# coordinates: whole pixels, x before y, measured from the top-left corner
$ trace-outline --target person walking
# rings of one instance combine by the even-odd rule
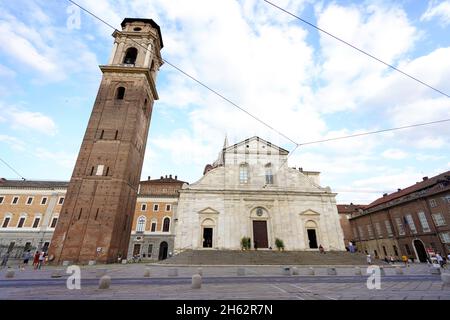
[[[325,254],[325,251],[322,245],[320,243],[319,248],[319,252]]]
[[[404,262],[405,266],[409,266],[408,257],[405,255],[402,256],[402,261]]]
[[[33,265],[34,269],[37,269],[38,268],[39,260],[40,252],[38,251],[36,251],[34,255],[33,261]]]
[[[372,259],[370,254],[368,252],[366,258],[367,258],[367,262],[370,266],[372,263]]]
[[[442,256],[441,257],[440,253],[437,253],[436,256],[437,261],[441,268],[444,268],[444,260]]]
[[[1,264],[2,267],[6,267],[9,259],[10,253],[8,252],[3,256]]]
[[[45,252],[43,251],[42,251],[39,256],[38,261],[38,269],[42,269],[41,268],[44,263],[45,256]]]
[[[25,252],[23,256],[23,261],[22,270],[25,270],[25,266],[27,266],[32,255],[30,251],[31,250],[29,250]]]
[[[393,256],[391,254],[390,259],[390,261],[393,265],[395,262],[395,260]]]

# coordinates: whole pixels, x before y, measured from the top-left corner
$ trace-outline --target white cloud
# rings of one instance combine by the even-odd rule
[[[382,154],[382,156],[388,159],[398,160],[405,159],[408,155],[408,153],[398,149],[386,149]]]
[[[429,21],[435,18],[439,20],[440,24],[444,27],[450,24],[450,1],[447,0],[443,1],[441,0],[437,1],[431,0],[433,1],[430,1],[427,9],[423,14],[420,19],[422,21]]]
[[[0,135],[0,142],[6,143],[7,144],[11,146],[11,148],[17,151],[24,151],[25,149],[25,144],[22,140],[12,136],[1,134]]]
[[[61,167],[72,170],[75,164],[76,158],[76,154],[70,153],[68,153],[64,151],[56,151],[56,152],[42,148],[36,148],[34,152],[34,156],[42,160],[51,161],[51,162],[56,164]]]

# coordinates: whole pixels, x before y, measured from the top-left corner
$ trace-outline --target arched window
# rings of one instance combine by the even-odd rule
[[[273,184],[273,178],[272,167],[270,163],[265,166],[265,176],[266,184]]]
[[[124,98],[125,92],[125,88],[123,87],[118,87],[116,91],[116,99],[119,100],[123,100]]]
[[[146,219],[144,216],[140,216],[138,219],[136,231],[139,232],[144,232],[145,229]]]
[[[170,220],[167,216],[163,221],[163,230],[161,231],[165,232],[169,232],[170,226]]]
[[[138,51],[136,48],[132,47],[130,47],[126,52],[126,54],[123,63],[126,64],[132,64],[134,65],[136,60]]]
[[[239,175],[240,183],[247,183],[248,181],[248,165],[244,163],[245,164],[241,164],[240,167]]]

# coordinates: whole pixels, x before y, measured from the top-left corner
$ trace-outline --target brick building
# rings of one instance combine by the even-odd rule
[[[68,185],[68,181],[29,181],[0,179],[0,258],[9,251],[11,259],[20,259],[26,250],[48,250],[65,198]],[[169,252],[173,252],[173,239],[174,235],[173,222],[174,213],[176,209],[178,200],[178,191],[185,182],[178,180],[170,175],[159,179],[143,181],[140,184],[134,215],[132,221],[132,227],[130,237],[130,249],[128,253],[128,258],[132,257],[135,247],[142,258],[155,260],[164,259]],[[146,220],[139,219],[143,216]],[[136,248],[133,244],[139,244]]]
[[[429,256],[437,252],[448,255],[450,250],[450,170],[431,178],[424,177],[422,181],[393,193],[384,195],[370,204],[361,213],[351,216],[350,221],[353,235],[360,250],[369,252],[381,258],[392,255],[399,257],[405,255],[418,261],[425,262]]]
[[[353,233],[351,228],[350,219],[352,216],[357,214],[361,212],[365,207],[364,205],[356,205],[352,203],[348,204],[338,204],[337,207],[338,212],[339,216],[340,225],[341,225],[344,235],[344,242],[347,247],[350,241],[354,241]]]

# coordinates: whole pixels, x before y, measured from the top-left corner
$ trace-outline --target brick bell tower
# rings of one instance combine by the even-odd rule
[[[113,51],[108,64],[100,66],[103,76],[68,188],[64,202],[49,250],[49,259],[58,264],[65,262],[85,264],[92,260],[103,263],[109,263],[117,261],[118,256],[126,257],[139,184],[154,101],[158,99],[155,83],[157,71],[162,64],[160,52],[163,46],[160,28],[152,19],[125,18],[121,24],[122,32],[115,31],[112,35],[115,39]]]

